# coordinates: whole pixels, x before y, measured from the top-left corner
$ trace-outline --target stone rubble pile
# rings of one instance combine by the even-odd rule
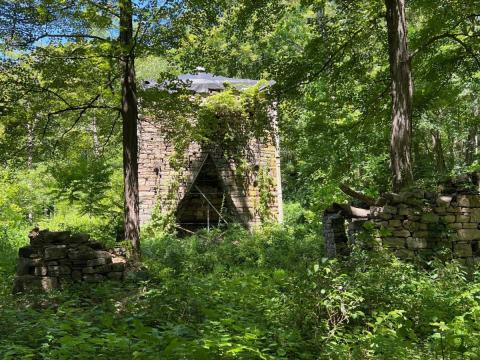
[[[67,231],[53,232],[36,228],[29,235],[31,245],[19,248],[19,255],[13,292],[15,293],[36,290],[46,291],[60,287],[66,283],[82,281],[89,282],[99,282],[107,279],[122,280],[125,274],[127,262],[124,249],[118,248],[108,251],[100,243],[89,240],[89,236],[85,234],[73,234]]]

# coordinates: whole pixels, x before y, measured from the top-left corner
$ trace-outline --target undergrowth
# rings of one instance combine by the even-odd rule
[[[480,359],[480,346],[478,340],[480,333],[480,273],[473,270],[468,274],[455,262],[432,261],[427,268],[405,263],[382,251],[368,252],[353,247],[351,257],[343,261],[322,259],[322,243],[316,234],[298,226],[270,226],[251,234],[241,229],[231,229],[223,234],[215,231],[184,239],[163,235],[143,241],[144,267],[123,283],[107,283],[95,285],[75,285],[64,291],[41,295],[10,296],[13,267],[3,268],[0,298],[0,358],[7,359],[339,359]],[[10,251],[1,257],[15,256]]]

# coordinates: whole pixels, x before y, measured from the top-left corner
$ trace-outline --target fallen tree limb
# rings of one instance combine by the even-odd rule
[[[333,203],[331,207],[325,211],[328,213],[341,213],[344,217],[351,218],[366,218],[370,215],[370,210],[368,209],[364,209],[356,207],[346,204]]]
[[[364,202],[370,206],[376,205],[375,204],[376,200],[366,195],[360,193],[352,189],[342,182],[339,186],[340,190],[350,197],[357,199]]]

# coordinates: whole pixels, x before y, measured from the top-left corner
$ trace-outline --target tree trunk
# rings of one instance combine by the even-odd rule
[[[388,37],[389,56],[391,79],[392,113],[392,121],[391,144],[390,148],[391,156],[392,183],[393,191],[396,193],[413,182],[412,163],[411,157],[412,127],[411,121],[413,88],[410,65],[410,56],[408,52],[407,41],[407,34],[405,14],[405,0],[385,0]]]
[[[465,148],[465,162],[467,166],[471,165],[473,163],[478,152],[479,140],[479,128],[477,124],[480,116],[480,108],[478,104],[478,99],[475,98],[473,106],[473,114],[475,123],[470,126],[467,140]]]
[[[93,113],[92,122],[92,127],[93,147],[94,153],[97,158],[100,154],[100,145],[98,135],[97,123],[96,118],[96,114],[94,109]]]
[[[27,131],[27,168],[30,173],[33,169],[34,144],[35,143],[34,134],[34,130],[38,121],[35,116],[32,122],[28,121],[26,125]],[[28,218],[29,223],[33,223],[33,210],[31,202],[29,205]],[[33,193],[33,184],[30,177],[28,184],[30,189]]]
[[[432,137],[433,151],[434,153],[436,165],[437,172],[441,174],[445,174],[446,170],[446,165],[444,156],[443,147],[441,141],[440,133],[438,129],[434,129],[431,131]]]
[[[125,199],[124,207],[124,221],[125,239],[131,242],[132,246],[132,256],[137,259],[140,255],[140,242],[138,178],[138,141],[137,130],[138,108],[136,93],[135,75],[133,47],[133,9],[131,0],[119,0],[120,10],[120,43],[122,47],[121,63],[122,75],[122,83],[121,81],[122,95],[123,145],[124,190]]]

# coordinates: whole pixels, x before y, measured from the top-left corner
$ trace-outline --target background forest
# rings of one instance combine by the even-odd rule
[[[392,128],[391,73],[386,8],[392,1],[368,0],[214,0],[145,1],[71,0],[0,0],[0,325],[0,359],[215,359],[480,359],[480,273],[475,267],[467,271],[447,256],[424,263],[405,263],[382,251],[368,252],[356,247],[347,261],[324,259],[321,221],[324,209],[334,202],[350,200],[338,187],[344,183],[374,198],[392,187],[390,144]],[[185,105],[160,98],[150,99],[139,84],[146,79],[162,82],[202,66],[212,73],[231,77],[276,80],[270,95],[278,102],[285,218],[285,224],[267,224],[251,233],[235,226],[224,233],[213,231],[181,240],[154,223],[139,230],[132,226],[124,231],[124,181],[135,168],[126,159],[136,156],[131,135],[137,133],[132,120],[151,105],[177,113]],[[480,1],[412,0],[406,2],[408,53],[413,82],[411,145],[413,186],[424,189],[435,189],[437,181],[480,169]],[[109,283],[91,287],[79,285],[45,295],[10,296],[17,249],[28,241],[27,234],[32,227],[86,232],[109,246],[127,238],[141,242],[142,264],[124,284]]]

